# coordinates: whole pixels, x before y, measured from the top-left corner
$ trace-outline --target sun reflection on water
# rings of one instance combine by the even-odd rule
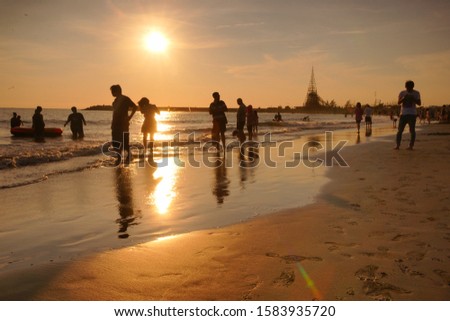
[[[161,216],[167,214],[171,204],[176,195],[175,188],[174,190],[178,169],[179,169],[174,163],[170,163],[165,166],[159,167],[153,174],[154,180],[160,180],[153,193],[148,196],[148,205],[154,205]]]

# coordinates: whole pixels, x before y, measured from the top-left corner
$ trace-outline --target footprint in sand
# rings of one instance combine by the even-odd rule
[[[366,295],[371,297],[376,300],[392,300],[392,293],[403,294],[408,294],[412,292],[391,284],[383,282],[380,280],[388,275],[383,272],[378,272],[378,266],[374,265],[369,265],[360,269],[355,272],[355,276],[363,282],[362,290]]]
[[[418,236],[418,233],[413,233],[411,234],[400,234],[396,235],[393,239],[392,237],[392,241],[399,241],[407,239],[413,238]]]
[[[410,259],[417,261],[422,261],[424,258],[426,254],[426,253],[415,251],[411,251],[407,253],[406,254],[407,258]]]
[[[438,269],[433,270],[433,272],[437,275],[442,278],[447,286],[450,286],[450,274],[446,271]]]
[[[305,260],[318,262],[323,261],[323,259],[319,257],[308,257],[296,255],[286,255],[281,257],[285,262],[289,264],[291,263],[300,262]]]
[[[341,247],[350,248],[356,247],[360,244],[354,243],[344,243],[332,242],[328,241],[323,244],[330,245],[329,250],[332,251],[341,249]]]
[[[291,285],[295,282],[295,272],[292,270],[288,269],[281,272],[280,276],[273,280],[273,284],[277,286],[282,286],[287,287]]]
[[[357,211],[361,210],[361,208],[360,204],[355,203],[351,203],[350,206],[353,210]]]
[[[413,276],[425,277],[424,276],[424,274],[418,271],[413,270],[407,265],[406,265],[402,259],[398,259],[396,260],[395,260],[401,272],[408,275]]]
[[[336,226],[329,226],[332,228],[338,233],[340,234],[344,234],[345,232],[343,227],[335,225]]]
[[[204,255],[210,253],[219,251],[225,248],[224,246],[209,246],[211,247],[207,247],[201,250],[194,254],[199,255]]]
[[[329,245],[328,250],[328,251],[333,252],[342,250],[342,248],[352,248],[358,246],[358,244],[356,243],[348,243],[348,244],[332,242],[325,242],[326,245]],[[347,258],[353,258],[353,255],[349,253],[345,252],[341,252],[340,255]]]
[[[244,293],[242,298],[244,301],[255,300],[257,299],[257,294],[256,296],[254,292],[262,283],[260,280],[259,276],[252,274],[248,274],[250,275],[246,275],[243,279],[245,288],[249,287],[249,289]]]
[[[382,246],[380,246],[377,248],[378,252],[361,252],[360,254],[365,256],[370,257],[387,258],[389,255],[389,248]]]
[[[278,258],[282,259],[285,263],[289,264],[299,262],[305,261],[306,260],[320,262],[318,261],[323,261],[323,259],[319,257],[309,257],[297,255],[288,255],[280,256],[279,254],[271,252],[267,252],[269,253],[266,253],[266,256],[274,258]]]

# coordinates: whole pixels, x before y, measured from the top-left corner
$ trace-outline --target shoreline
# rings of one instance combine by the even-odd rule
[[[191,232],[173,237],[84,257],[72,262],[50,264],[46,266],[0,274],[0,288],[7,289],[0,294],[1,300],[314,300],[449,300],[449,229],[449,189],[446,183],[444,172],[439,174],[441,157],[449,154],[449,142],[445,137],[450,131],[447,125],[434,125],[419,131],[415,152],[393,151],[393,142],[383,140],[342,150],[351,163],[349,168],[332,168],[325,175],[332,180],[322,190],[314,204],[257,217],[244,222],[221,228]],[[301,270],[306,271],[315,286],[309,289],[302,278]],[[411,163],[411,168],[401,167],[406,161]],[[419,174],[415,167],[423,169]],[[418,198],[425,193],[426,199]]]
[[[136,161],[125,167],[108,166],[94,167],[79,171],[63,171],[62,175],[48,175],[48,180],[40,180],[35,184],[27,184],[11,189],[1,189],[5,222],[0,233],[0,247],[4,255],[0,259],[0,273],[27,267],[33,267],[50,262],[57,263],[111,249],[117,249],[151,241],[163,237],[216,227],[221,227],[289,208],[304,206],[313,202],[321,186],[329,180],[324,176],[326,166],[313,167],[306,164],[304,157],[297,154],[307,142],[315,141],[312,159],[319,158],[329,160],[324,151],[327,135],[322,132],[313,132],[292,141],[277,142],[282,149],[272,147],[260,147],[258,162],[241,162],[236,149],[228,151],[224,166],[215,166],[218,160],[214,153],[202,152],[197,153],[183,152],[184,158],[195,159],[199,166],[194,168],[189,161],[184,169],[175,164],[173,157],[155,157],[158,167],[153,166],[144,160]],[[356,134],[347,130],[333,132],[336,141],[354,139]],[[374,132],[374,137],[363,137],[362,142],[379,139],[378,135],[386,134],[386,128],[377,128]],[[270,163],[277,165],[271,168]]]

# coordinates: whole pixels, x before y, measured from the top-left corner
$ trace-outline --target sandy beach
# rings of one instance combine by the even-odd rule
[[[405,150],[409,134],[404,132],[402,149],[395,152],[393,135],[383,137],[374,142],[357,144],[343,149],[342,154],[349,166],[345,167],[334,166],[326,172],[328,182],[311,204],[249,219],[229,226],[180,234],[150,242],[82,257],[65,262],[54,262],[0,273],[0,300],[302,300],[450,300],[450,202],[448,158],[450,154],[450,126],[434,124],[420,127],[414,152]]]

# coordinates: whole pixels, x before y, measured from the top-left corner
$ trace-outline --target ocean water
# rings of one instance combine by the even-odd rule
[[[0,182],[0,189],[36,183],[51,176],[100,166],[110,158],[104,155],[111,136],[110,126],[112,115],[110,111],[101,111],[81,110],[87,122],[85,129],[85,136],[84,140],[72,141],[69,127],[62,127],[71,111],[67,109],[44,109],[43,114],[46,127],[58,127],[64,129],[62,137],[52,138],[46,138],[44,142],[38,143],[31,138],[20,138],[12,136],[9,130],[9,122],[13,112],[17,112],[24,122],[24,127],[30,127],[34,109],[19,108],[0,108],[0,171],[2,178]],[[271,139],[277,141],[292,140],[315,131],[321,131],[352,128],[354,124],[353,118],[342,115],[310,115],[310,121],[302,120],[307,115],[295,113],[283,113],[283,122],[272,122],[274,114],[259,112],[259,138],[267,133],[271,133]],[[163,112],[158,116],[158,132],[155,138],[157,142],[154,154],[162,153],[162,147],[157,147],[164,142],[172,142],[177,135],[181,146],[188,144],[190,140],[205,142],[209,140],[211,127],[211,116],[205,112]],[[142,135],[139,131],[143,121],[142,113],[137,112],[130,123],[130,142],[136,147],[142,146]],[[227,113],[228,120],[227,141],[235,140],[232,136],[232,131],[235,127],[235,113]],[[164,153],[171,155],[170,147],[166,147]],[[387,122],[387,117],[380,117],[378,121]],[[178,149],[183,152],[183,146]]]
[[[238,149],[228,148],[225,160],[206,148],[192,151],[192,136],[206,146],[210,136],[211,116],[204,112],[162,112],[158,121],[158,132],[154,158],[157,166],[150,166],[137,156],[130,166],[114,167],[112,158],[104,151],[110,139],[111,111],[81,111],[86,119],[85,140],[73,142],[69,128],[64,129],[62,137],[46,138],[44,142],[36,142],[31,138],[14,138],[9,131],[9,120],[15,110],[29,127],[33,109],[4,109],[0,110],[0,198],[2,202],[0,209],[0,272],[52,262],[71,260],[83,255],[129,246],[187,232],[229,225],[257,216],[306,205],[313,202],[321,187],[328,181],[324,174],[326,169],[301,166],[288,168],[283,164],[300,160],[292,153],[301,149],[303,143],[313,141],[323,141],[325,131],[333,131],[337,139],[358,143],[365,143],[384,134],[394,133],[388,117],[378,116],[374,118],[374,137],[357,136],[353,118],[342,115],[310,115],[310,121],[304,121],[302,114],[283,114],[284,123],[272,123],[273,113],[259,113],[260,124],[257,140],[263,140],[265,134],[270,133],[272,141],[282,142],[291,141],[295,145],[282,151],[261,146],[255,150],[258,158],[248,156],[244,161],[240,158]],[[43,114],[47,127],[62,127],[71,111],[59,109],[44,109]],[[138,112],[131,122],[130,134],[134,152],[138,151],[143,138],[139,131],[144,118]],[[227,143],[238,143],[231,133],[235,126],[235,114],[228,113]],[[176,158],[185,162],[192,159],[203,165],[181,167],[175,163]],[[177,134],[180,140],[175,147],[160,146],[162,142],[171,142]],[[277,164],[271,168],[267,159]],[[180,156],[174,157],[176,147]]]

